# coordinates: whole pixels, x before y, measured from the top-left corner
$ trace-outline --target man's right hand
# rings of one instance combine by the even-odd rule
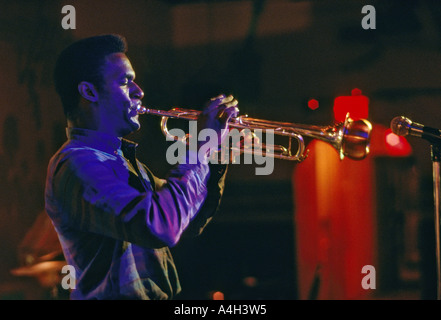
[[[228,133],[228,123],[230,119],[238,116],[239,112],[238,106],[238,101],[231,95],[227,96],[223,95],[220,95],[216,97],[211,99],[203,110],[199,117],[198,122],[198,130],[206,129],[210,129],[214,130],[217,134],[218,138],[218,143],[220,146]]]

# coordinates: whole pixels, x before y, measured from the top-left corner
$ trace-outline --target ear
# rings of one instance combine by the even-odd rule
[[[78,90],[81,96],[90,102],[97,102],[98,100],[98,92],[95,87],[92,83],[85,81],[81,81],[78,86]]]

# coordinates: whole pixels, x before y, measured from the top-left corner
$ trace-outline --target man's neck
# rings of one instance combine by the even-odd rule
[[[100,129],[98,125],[97,125],[93,122],[88,121],[70,120],[68,118],[67,123],[67,127],[70,128],[78,128],[90,130],[99,132],[112,136],[119,138],[121,138],[122,137],[113,132],[109,132],[105,130]]]

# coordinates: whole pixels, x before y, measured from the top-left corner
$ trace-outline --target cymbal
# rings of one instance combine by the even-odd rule
[[[33,265],[21,267],[14,269],[10,270],[12,274],[18,276],[37,276],[46,273],[54,272],[59,273],[63,267],[63,266],[67,265],[65,261],[45,261]]]
[[[49,288],[53,288],[57,286],[61,282],[62,278],[61,272],[62,268],[66,265],[66,261],[45,261],[33,265],[21,267],[14,269],[10,271],[13,275],[18,276],[31,277],[36,278],[42,287]]]

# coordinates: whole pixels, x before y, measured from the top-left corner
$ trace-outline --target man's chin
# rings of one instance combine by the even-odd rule
[[[138,119],[138,116],[135,117],[137,118],[131,118],[130,125],[131,132],[133,132],[138,131],[141,127],[140,123]]]
[[[126,127],[122,130],[121,131],[121,135],[119,136],[126,136],[137,131],[141,128],[141,126],[138,120],[139,119],[132,117],[134,118],[130,118],[129,122],[128,122]]]

